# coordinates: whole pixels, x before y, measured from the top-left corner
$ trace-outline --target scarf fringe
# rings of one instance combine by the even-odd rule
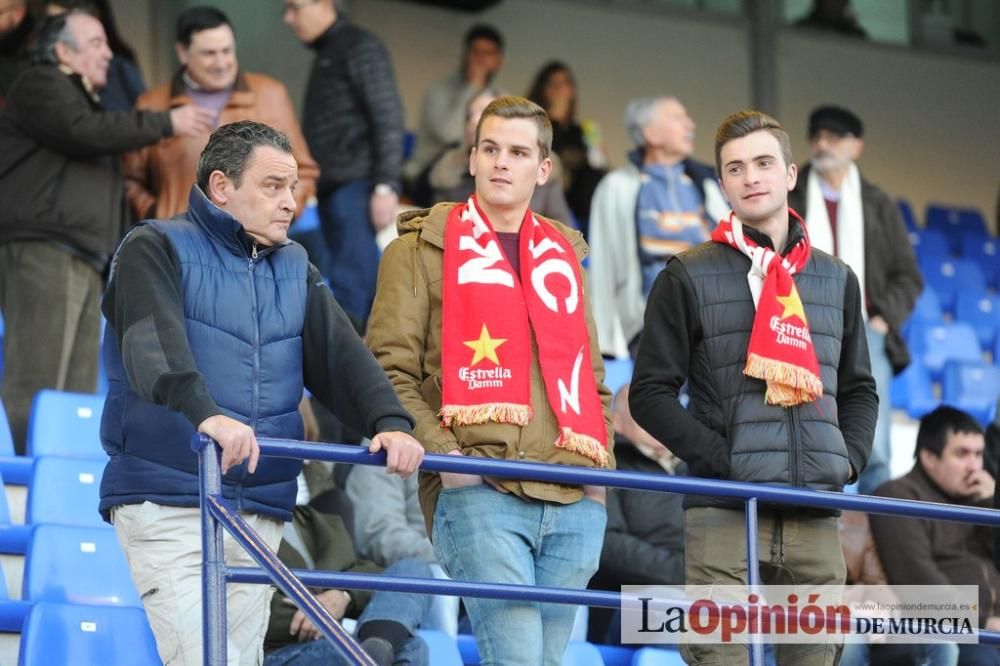
[[[450,405],[443,407],[439,413],[442,427],[447,428],[456,425],[460,426],[481,424],[493,422],[526,426],[532,417],[532,409],[530,405],[522,405],[510,403],[487,403],[478,405]]]
[[[768,404],[789,407],[816,400],[823,394],[823,385],[817,376],[808,370],[800,366],[750,353],[743,374],[767,381],[765,400]]]
[[[569,427],[562,427],[554,445],[568,451],[579,454],[597,463],[602,467],[606,468],[609,464],[609,456],[607,448],[596,439],[587,435],[573,432]]]

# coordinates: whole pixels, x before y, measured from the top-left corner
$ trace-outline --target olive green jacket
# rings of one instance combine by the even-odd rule
[[[414,434],[428,453],[444,454],[457,449],[466,455],[514,461],[528,461],[594,467],[595,461],[555,446],[558,431],[556,417],[549,405],[537,357],[537,345],[532,331],[531,400],[534,416],[526,426],[496,423],[443,428],[438,413],[441,407],[442,285],[445,222],[454,203],[441,203],[430,209],[402,213],[397,222],[400,237],[388,246],[381,261],[375,301],[369,322],[368,346],[390,379],[402,404],[415,419]],[[499,484],[519,497],[568,504],[583,498],[582,487],[530,481],[502,480]],[[585,282],[585,316],[590,337],[591,361],[603,406],[609,453],[609,468],[614,468],[613,435],[610,412],[611,394],[603,384],[604,370]],[[420,501],[430,535],[434,510],[441,485],[438,473],[420,474]],[[555,221],[542,218],[568,238],[580,261],[589,252],[581,233]]]

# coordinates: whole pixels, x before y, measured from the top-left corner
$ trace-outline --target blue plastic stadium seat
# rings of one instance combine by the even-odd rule
[[[977,209],[953,207],[938,205],[928,205],[925,216],[927,229],[939,230],[945,233],[952,252],[956,254],[961,251],[961,236],[967,234],[988,235],[985,219]]]
[[[33,601],[52,601],[62,603],[127,606],[141,607],[141,601],[132,581],[128,566],[119,544],[114,530],[109,527],[84,527],[43,524],[35,526],[25,561],[22,598]]]
[[[0,398],[0,456],[11,456],[15,455],[14,447],[8,419],[6,413],[2,400]]]
[[[913,418],[918,419],[933,410],[939,404],[939,400],[935,397],[930,373],[918,361],[914,361],[901,373],[894,377],[891,386],[891,402],[893,408],[905,410]]]
[[[937,294],[933,289],[925,288],[916,301],[914,309],[906,323],[906,326],[916,323],[931,324],[938,324],[943,323],[943,318],[944,314]]]
[[[987,284],[993,288],[1000,289],[1000,240],[976,235],[962,235],[962,257],[975,262],[980,266]]]
[[[53,456],[44,456],[35,459],[27,501],[25,520],[27,524],[54,523],[68,525],[107,527],[98,511],[100,484],[105,465],[103,461],[68,458]]]
[[[428,630],[419,630],[418,635],[422,638],[429,648],[429,663],[435,666],[463,666],[462,658],[455,640],[443,632]]]
[[[956,304],[956,320],[970,325],[975,329],[983,350],[991,349],[1000,325],[1000,296],[968,291],[958,293]]]
[[[683,660],[678,649],[668,649],[660,648],[646,647],[638,650],[635,654],[632,662],[633,666],[683,666],[685,662]]]
[[[613,360],[605,360],[605,384],[614,396],[620,388],[631,381],[634,366],[631,359],[615,359]]]
[[[44,664],[72,664],[76,666],[149,666],[161,664],[155,641],[144,611],[140,608],[124,608],[46,603],[36,603],[29,613],[23,629],[18,662],[20,666],[36,666]]]
[[[100,423],[105,399],[104,395],[71,393],[43,389],[35,396],[29,421],[27,440],[27,452],[29,456],[53,455],[94,459],[107,459],[100,440]]]
[[[920,231],[914,236],[909,237],[916,255],[922,261],[934,258],[941,260],[951,257],[951,247],[945,233],[939,230],[933,229],[925,229]]]
[[[464,664],[468,666],[475,666],[479,664],[481,660],[476,642],[474,636],[470,634],[459,634],[456,639],[457,644]]]
[[[919,229],[912,206],[907,200],[900,198],[897,203],[900,213],[908,231],[913,232]]]
[[[952,361],[960,361],[979,362],[982,358],[978,338],[973,328],[967,324],[956,322],[942,325],[914,325],[911,330],[908,342],[913,360],[922,365],[928,370],[933,380],[940,381],[946,364]]]
[[[595,645],[584,641],[570,641],[567,646],[562,659],[562,666],[604,666],[604,662],[600,652]]]
[[[636,649],[633,647],[597,644],[596,646],[604,661],[605,666],[631,666]]]
[[[972,414],[984,426],[989,422],[990,416],[1000,396],[1000,366],[989,365],[982,363],[949,363],[945,370],[943,385],[944,402]]]
[[[950,259],[942,261],[936,261],[930,259],[920,261],[920,267],[924,275],[926,284],[936,292],[944,310],[953,313],[957,296],[960,292],[969,291],[980,293],[986,293],[986,286],[983,274],[977,263],[971,260],[957,259]]]

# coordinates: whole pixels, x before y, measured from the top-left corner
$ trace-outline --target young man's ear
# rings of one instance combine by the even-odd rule
[[[798,174],[797,166],[793,161],[788,167],[788,174],[787,178],[788,186],[788,190],[791,191],[794,189],[797,182],[797,178]]]
[[[536,180],[536,186],[542,186],[547,182],[551,174],[553,166],[551,157],[547,157],[540,163],[539,167],[538,176]]]
[[[473,146],[470,150],[469,157],[469,171],[470,175],[475,176],[476,174],[475,160],[477,147]]]

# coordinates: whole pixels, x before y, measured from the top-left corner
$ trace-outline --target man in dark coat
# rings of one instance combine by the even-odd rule
[[[6,325],[4,375],[0,392],[9,417],[16,450],[24,453],[29,410],[34,395],[43,388],[82,392],[95,391],[100,321],[98,303],[104,270],[126,222],[124,191],[119,153],[157,142],[161,138],[207,130],[210,113],[189,105],[166,112],[104,112],[99,103],[98,91],[105,84],[112,55],[100,20],[87,13],[73,10],[42,25],[36,40],[36,59],[40,64],[23,72],[10,88],[0,120],[0,282],[0,306]]]

